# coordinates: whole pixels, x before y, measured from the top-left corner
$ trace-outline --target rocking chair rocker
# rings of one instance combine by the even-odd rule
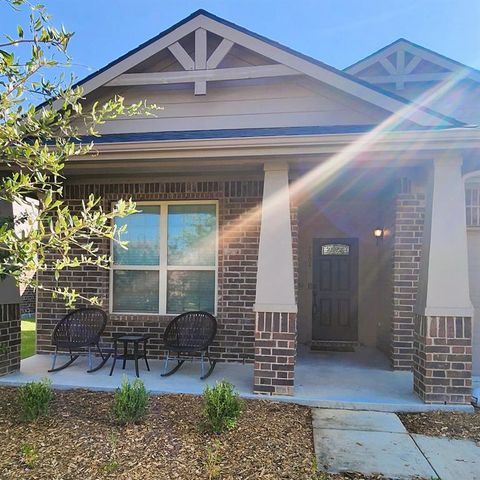
[[[105,354],[103,353],[99,344],[100,338],[105,328],[107,321],[107,315],[102,309],[92,307],[78,309],[69,313],[56,325],[52,335],[52,343],[55,347],[55,350],[52,367],[48,372],[56,372],[66,368],[79,358],[81,352],[86,348],[88,352],[89,368],[86,373],[92,373],[102,368],[110,357],[111,353]],[[58,351],[69,351],[70,358],[65,364],[55,368]],[[92,351],[92,347],[96,347],[102,359],[99,364],[93,369]]]
[[[174,374],[183,364],[185,360],[185,356],[193,358],[193,354],[200,353],[201,367],[201,380],[205,379],[211,374],[215,367],[216,361],[211,359],[209,355],[209,347],[212,343],[215,337],[217,329],[217,323],[215,317],[207,312],[199,311],[193,311],[184,313],[174,318],[167,327],[164,333],[164,341],[167,352],[164,365],[164,373],[160,376],[165,377]],[[169,361],[171,353],[176,354],[177,364],[173,369],[167,371]],[[205,374],[205,356],[207,357],[209,365],[209,369]]]

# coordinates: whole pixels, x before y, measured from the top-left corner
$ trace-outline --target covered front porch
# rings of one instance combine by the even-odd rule
[[[412,390],[412,373],[404,371],[392,371],[387,357],[375,348],[362,347],[353,352],[313,352],[300,348],[295,369],[296,386],[294,396],[276,396],[271,398],[277,401],[285,401],[318,407],[398,412],[403,411],[425,411],[438,409],[470,411],[473,407],[466,405],[427,405]],[[51,357],[47,355],[35,355],[27,359],[23,360],[19,371],[0,378],[0,386],[15,386],[47,377],[51,380],[54,387],[60,389],[83,389],[103,391],[112,391],[117,388],[125,374],[134,379],[135,374],[133,362],[128,362],[125,371],[118,367],[112,376],[108,376],[111,360],[101,370],[90,374],[86,373],[88,365],[86,356],[62,372],[46,373],[51,364]],[[206,382],[199,379],[199,363],[187,363],[175,375],[165,378],[160,377],[163,362],[157,360],[149,361],[151,372],[141,367],[140,376],[150,393],[180,393],[198,395],[202,393],[206,385],[211,385],[224,378],[233,383],[243,398],[266,398],[253,393],[253,364],[220,363]]]
[[[425,403],[469,405],[471,400],[471,328],[473,311],[469,295],[464,189],[462,171],[465,166],[462,156],[450,153],[424,158],[416,154],[402,160],[362,154],[352,162],[342,162],[342,153],[317,166],[304,164],[266,166],[259,254],[256,309],[257,313],[255,372],[256,391],[283,395],[287,379],[291,381],[290,392],[295,397],[303,392],[301,358],[293,370],[295,359],[285,350],[290,333],[295,332],[300,346],[316,350],[341,350],[367,352],[374,363],[379,349],[389,358],[380,370],[413,371],[405,390],[410,396],[412,389]],[[290,237],[290,216],[292,220],[293,254],[280,244],[278,239]],[[367,366],[356,353],[350,358],[352,368]],[[336,372],[337,388],[343,389],[343,373]],[[318,369],[325,367],[313,351],[307,358],[317,358]],[[372,377],[373,381],[385,385],[385,379]],[[270,323],[264,321],[265,311],[270,314]],[[321,391],[322,383],[318,374],[315,379]],[[362,385],[369,385],[369,379],[362,379]]]
[[[393,153],[362,154],[352,160],[339,154],[286,155],[282,160],[273,152],[265,159],[251,158],[236,181],[205,172],[203,179],[171,183],[170,170],[143,184],[124,183],[120,178],[89,184],[73,179],[68,189],[72,203],[86,197],[90,191],[111,191],[104,201],[112,202],[127,194],[141,202],[170,202],[186,198],[218,202],[218,275],[216,315],[220,326],[214,353],[220,361],[209,382],[222,378],[230,379],[244,396],[262,393],[297,402],[321,405],[395,410],[430,409],[422,401],[443,409],[445,402],[471,408],[471,303],[469,297],[463,169],[466,164],[460,155],[432,153],[422,157],[415,152],[400,161]],[[158,312],[149,316],[135,312],[129,315],[112,311],[112,294],[107,273],[87,272],[88,288],[104,294],[102,307],[109,312],[109,329],[105,335],[107,343],[115,333],[153,333],[152,353],[157,360],[163,356],[161,335],[170,318]],[[326,247],[327,257],[347,257],[335,253],[338,247],[343,253],[346,246],[355,254],[350,265],[356,279],[348,287],[348,298],[340,298],[336,289],[321,289],[315,282],[335,260],[322,263],[322,247]],[[148,388],[154,392],[201,393],[205,383],[198,380],[198,365],[188,366],[169,379],[160,378],[161,367],[154,364],[153,373],[142,374]],[[105,370],[88,376],[80,363],[51,377],[56,387],[111,389],[118,386],[122,372],[111,378]],[[64,313],[64,307],[45,297],[40,301],[37,352],[50,353],[52,328]],[[42,354],[23,362],[21,370],[2,379],[1,383],[20,383],[45,376],[51,359]],[[349,343],[350,352],[310,351],[324,341]],[[353,314],[336,316],[332,322],[320,314],[337,294],[336,310]],[[81,289],[87,284],[82,276],[71,276],[72,284]],[[383,236],[378,241],[372,234],[379,226]],[[12,326],[12,342],[17,342],[18,333]],[[336,263],[339,272],[345,263],[341,258]],[[349,338],[339,328],[349,326]]]

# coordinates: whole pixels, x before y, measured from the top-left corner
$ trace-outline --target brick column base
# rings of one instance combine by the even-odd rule
[[[20,370],[20,345],[21,341],[20,334],[20,304],[2,304],[0,307],[0,376],[16,371]]]
[[[269,395],[294,395],[294,369],[296,354],[296,313],[289,313],[256,312],[255,346],[254,383],[254,393]]]
[[[432,316],[415,315],[414,357],[414,390],[425,403],[458,404],[470,404],[472,382],[471,378],[472,362],[472,348],[471,344],[472,330],[472,317]]]

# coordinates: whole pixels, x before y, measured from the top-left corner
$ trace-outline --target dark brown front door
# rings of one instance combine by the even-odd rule
[[[331,238],[329,239],[314,239],[313,248],[313,282],[312,287],[313,301],[312,312],[313,340],[348,341],[357,341],[357,317],[358,251],[358,240],[353,238]]]

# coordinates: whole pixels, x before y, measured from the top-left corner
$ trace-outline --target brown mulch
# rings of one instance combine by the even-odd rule
[[[272,480],[276,479],[315,480],[368,479],[359,474],[331,475],[314,473],[314,460],[311,413],[309,408],[293,404],[277,403],[270,401],[245,401],[243,413],[236,428],[220,435],[209,435],[200,428],[202,398],[186,395],[151,396],[149,414],[141,424],[122,427],[114,424],[110,416],[112,394],[80,390],[55,392],[55,399],[51,413],[48,417],[29,424],[19,422],[15,388],[0,388],[0,479],[31,480],[91,480],[115,479],[168,480],[219,479],[224,480],[257,479]],[[381,477],[367,477],[373,480]]]
[[[460,439],[469,439],[474,441],[480,443],[480,409],[476,409],[474,413],[453,412],[443,411],[435,411],[423,413],[411,413],[399,414],[400,419],[410,433],[414,433],[432,436],[444,437]]]

